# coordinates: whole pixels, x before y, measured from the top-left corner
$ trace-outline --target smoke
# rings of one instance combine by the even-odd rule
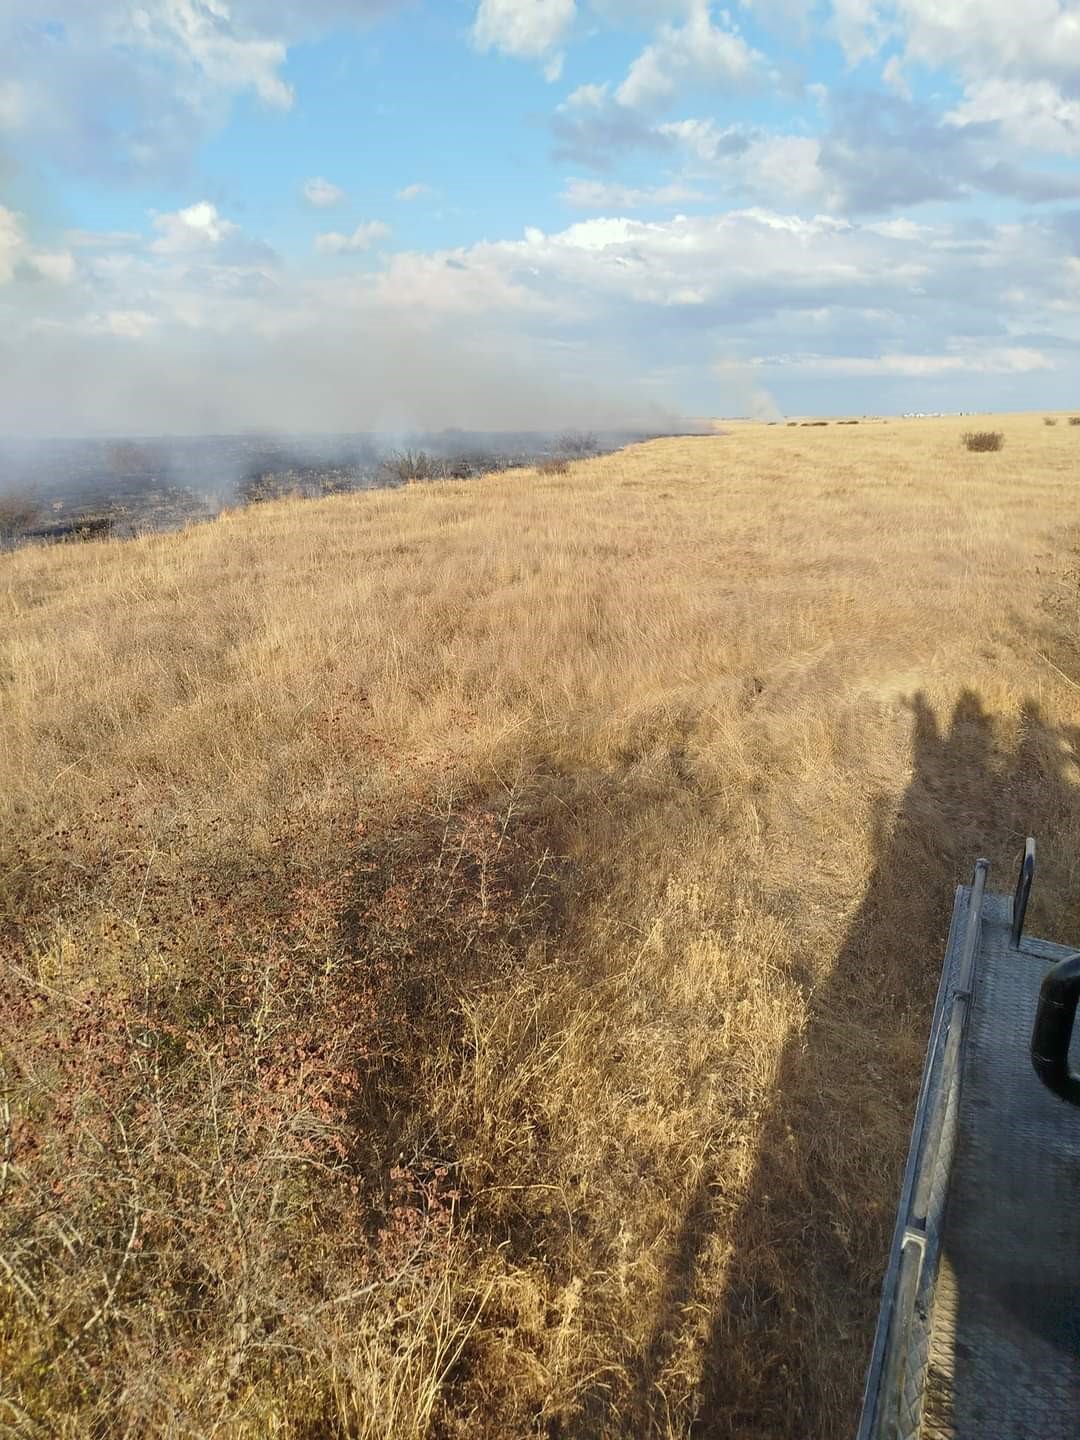
[[[8,331],[0,340],[0,363],[6,378],[0,394],[0,433],[24,435],[140,435],[234,433],[246,430],[289,432],[430,431],[453,427],[480,431],[578,428],[672,430],[682,426],[676,407],[659,396],[645,397],[619,373],[613,356],[573,354],[570,360],[521,335],[466,338],[445,324],[411,327],[391,315],[347,329],[318,325],[269,335],[141,330],[137,313],[112,325],[128,333],[87,334],[58,327],[42,327],[22,337]]]
[[[736,360],[724,360],[713,364],[713,372],[720,384],[719,404],[715,413],[731,417],[749,418],[759,421],[777,421],[784,418],[784,414],[771,392],[764,385],[756,368]]]

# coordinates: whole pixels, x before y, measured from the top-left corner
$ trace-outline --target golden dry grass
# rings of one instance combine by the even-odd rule
[[[803,428],[735,426],[729,435],[657,442],[543,477],[532,472],[306,503],[278,502],[179,534],[18,552],[2,558],[0,921],[5,1112],[0,1169],[0,1427],[27,1436],[849,1436],[857,1407],[954,883],[986,852],[1003,887],[1030,828],[1042,844],[1032,929],[1076,939],[1080,824],[1077,712],[1076,431],[1031,417],[994,417],[1008,439],[1002,454],[967,454],[960,419]]]

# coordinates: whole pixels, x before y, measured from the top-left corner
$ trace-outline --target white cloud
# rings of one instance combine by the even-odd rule
[[[990,79],[969,85],[965,100],[951,110],[945,118],[958,125],[997,123],[1005,135],[1021,146],[1039,151],[1063,154],[1080,154],[1080,99],[1066,97],[1052,81],[1019,81],[1004,79]]]
[[[979,116],[969,104],[943,117],[923,105],[899,97],[855,91],[831,101],[827,126],[817,135],[775,133],[737,125],[722,127],[707,119],[687,119],[660,124],[652,131],[686,154],[685,180],[707,177],[738,197],[752,197],[768,204],[788,204],[844,214],[869,214],[913,207],[929,201],[962,202],[976,190],[1033,204],[1080,199],[1080,174],[1063,168],[1044,168],[1021,162],[990,126],[969,124]],[[1060,154],[1080,145],[1080,105],[1057,111],[1056,151]]]
[[[699,160],[706,163],[713,163],[723,155],[729,152],[729,143],[733,137],[741,136],[742,132],[736,126],[721,130],[712,120],[689,118],[683,120],[663,123],[658,128],[659,133],[677,141]]]
[[[1017,144],[1039,150],[1075,153],[1080,149],[1080,15],[1074,0],[1029,0],[1022,5],[1013,0],[834,0],[834,26],[853,64],[877,52],[887,40],[896,39],[902,47],[902,58],[937,70],[952,68],[965,86],[965,100],[950,113],[955,124],[999,124],[1004,134]],[[891,56],[883,76],[900,94],[901,56]]]
[[[849,63],[854,65],[876,53],[889,32],[879,12],[880,6],[877,0],[833,0],[832,30],[844,51]]]
[[[345,199],[346,192],[340,187],[321,177],[313,177],[305,182],[303,189],[304,196],[309,204],[317,208],[328,208],[336,205]]]
[[[655,38],[632,64],[626,77],[616,91],[616,99],[620,104],[637,109],[657,109],[665,105],[682,90],[695,86],[708,86],[728,91],[745,87],[761,75],[765,58],[747,44],[738,32],[728,25],[714,25],[708,0],[690,0],[689,14],[683,25],[666,23],[660,27]]]
[[[960,374],[983,375],[1013,375],[1053,370],[1055,366],[1049,357],[1036,349],[1021,347],[994,347],[989,349],[973,348],[938,354],[887,353],[877,356],[827,356],[811,354],[783,358],[780,363],[814,366],[820,373],[847,376],[878,377],[894,376],[924,378]],[[757,357],[755,364],[779,363]]]
[[[326,232],[316,236],[315,247],[319,253],[330,254],[355,253],[369,250],[375,242],[390,236],[390,227],[378,220],[360,223],[351,234],[336,232]]]
[[[18,127],[28,155],[80,174],[125,179],[184,175],[196,145],[224,122],[234,97],[251,93],[267,108],[288,109],[294,101],[283,71],[290,44],[315,37],[330,27],[359,27],[411,0],[137,0],[0,0],[0,130]],[[45,19],[50,22],[46,44],[42,33]]]
[[[723,180],[730,187],[764,198],[785,203],[808,202],[827,205],[831,203],[828,184],[821,167],[821,142],[815,137],[754,132],[735,126],[722,129],[708,119],[687,119],[659,125],[658,132],[677,143],[691,158],[692,167]]]
[[[1066,215],[1008,225],[915,224],[905,217],[866,224],[763,207],[647,221],[621,216],[588,218],[551,233],[532,226],[522,237],[433,252],[401,252],[315,276],[249,261],[257,243],[237,234],[200,249],[87,250],[76,284],[59,290],[44,316],[18,218],[4,212],[2,253],[13,253],[0,338],[0,428],[232,428],[271,423],[287,429],[487,423],[512,427],[589,409],[588,379],[603,374],[621,394],[648,394],[651,374],[672,376],[697,409],[724,405],[700,391],[721,357],[782,389],[789,408],[888,406],[890,397],[906,397],[893,408],[973,408],[984,403],[1066,404],[1068,387],[1080,384],[1080,273],[1074,260],[1079,227]],[[212,218],[204,215],[195,230],[213,231]]]
[[[579,86],[569,95],[560,108],[568,111],[598,109],[607,101],[609,94],[609,87],[607,83],[601,84],[590,83]]]
[[[28,263],[42,278],[59,285],[69,285],[76,275],[76,262],[70,251],[49,253],[33,253],[28,256]]]
[[[740,159],[741,179],[749,190],[791,201],[814,201],[829,203],[827,184],[820,165],[821,147],[818,138],[792,135],[775,135],[754,138]]]
[[[0,129],[15,130],[23,127],[28,119],[29,102],[25,87],[15,80],[0,80]]]
[[[144,311],[134,310],[116,310],[90,316],[87,328],[94,332],[129,339],[141,339],[153,330],[157,322],[153,316]]]
[[[1026,78],[1055,77],[1061,79],[1080,76],[1080,20],[1074,0],[1028,0],[1021,6],[1013,0],[897,0],[893,10],[905,33],[907,54],[936,68],[951,62],[970,74],[982,77],[997,74]]]
[[[398,190],[395,197],[399,200],[409,202],[422,198],[433,193],[431,186],[423,183],[412,183]]]
[[[22,216],[0,204],[0,285],[5,285],[11,282],[14,276],[16,265],[24,249],[25,241]]]
[[[606,210],[629,210],[655,206],[661,207],[704,200],[704,194],[685,184],[676,182],[665,186],[639,188],[589,179],[571,178],[560,196],[568,205],[581,209]]]
[[[126,16],[121,10],[112,22],[110,38],[162,55],[202,76],[211,88],[236,93],[251,89],[267,105],[288,109],[293,103],[292,88],[278,74],[288,50],[283,41],[245,33],[225,0],[146,0]]]
[[[867,231],[891,239],[906,241],[928,241],[935,235],[934,226],[917,223],[905,218],[868,223],[863,226]]]
[[[503,54],[525,59],[541,59],[557,49],[566,37],[576,18],[576,0],[481,0],[472,27],[473,42],[481,52],[494,49]],[[557,78],[557,71],[550,78]]]
[[[239,229],[236,225],[220,216],[215,206],[206,200],[176,212],[171,212],[156,216],[153,221],[154,228],[160,233],[150,248],[158,255],[183,254],[214,248]]]

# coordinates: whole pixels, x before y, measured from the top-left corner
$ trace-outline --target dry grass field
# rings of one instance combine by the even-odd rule
[[[497,1437],[846,1437],[853,1431],[954,886],[984,852],[1005,889],[1029,828],[1041,842],[1032,933],[1080,938],[1079,428],[999,415],[1003,452],[971,455],[960,444],[970,418],[804,427],[734,425],[726,435],[659,441],[546,476],[530,471],[317,501],[268,504],[175,534],[20,551],[0,557],[0,1433],[30,1437],[234,1437],[493,1440]]]

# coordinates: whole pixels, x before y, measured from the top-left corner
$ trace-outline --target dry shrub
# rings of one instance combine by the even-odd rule
[[[461,989],[497,981],[521,943],[552,911],[554,865],[510,799],[499,814],[476,801],[434,803],[400,815],[384,833],[313,833],[299,815],[269,840],[270,865],[236,857],[204,869],[153,870],[132,857],[139,838],[129,795],[120,793],[76,830],[53,837],[67,856],[91,854],[102,822],[128,821],[132,852],[102,859],[113,895],[138,892],[142,971],[98,986],[65,972],[62,956],[88,944],[124,948],[123,920],[108,920],[93,939],[78,925],[58,920],[33,960],[8,940],[0,996],[0,1044],[7,1120],[0,1258],[10,1320],[4,1343],[10,1403],[74,1433],[171,1434],[176,1414],[208,1429],[228,1410],[259,1431],[281,1405],[320,1420],[325,1433],[422,1434],[443,1367],[479,1314],[471,1287],[446,1291],[462,1243],[453,1222],[461,1197],[454,1162],[424,1153],[433,1139],[423,1126],[387,1132],[388,1115],[409,1117],[422,1056],[453,1041]],[[365,1344],[383,1361],[358,1393],[351,1380]],[[372,1310],[409,1300],[401,1322],[372,1321]],[[328,840],[339,858],[336,871],[310,866],[312,849],[328,859]],[[310,1367],[317,1357],[323,1379],[312,1387]],[[372,1410],[353,1413],[364,1390]],[[403,1345],[409,1364],[392,1363]],[[57,894],[69,888],[59,867]]]
[[[397,484],[415,483],[447,478],[449,471],[447,462],[426,452],[407,449],[386,455],[379,464],[379,476],[386,482]]]
[[[1050,427],[1056,426],[1058,422],[1056,417],[1046,416],[1043,421],[1045,426]]]
[[[968,451],[981,453],[986,452],[998,452],[1003,449],[1005,440],[1004,433],[996,431],[982,431],[978,432],[966,432],[962,438],[962,442]]]
[[[570,462],[565,457],[550,457],[540,462],[537,468],[539,473],[546,476],[555,475],[564,475],[570,472]]]
[[[593,432],[588,431],[568,430],[557,437],[555,444],[558,451],[565,456],[580,458],[595,454],[599,451],[599,440]]]
[[[1080,426],[1080,416],[1070,416],[1068,422],[1070,426]]]

